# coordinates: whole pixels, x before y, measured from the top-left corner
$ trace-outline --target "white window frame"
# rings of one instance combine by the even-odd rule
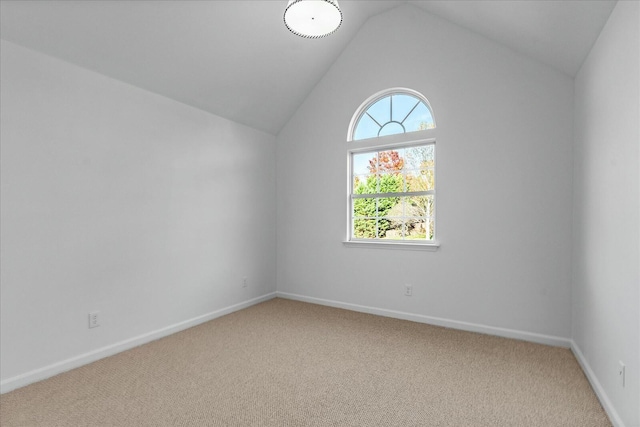
[[[347,203],[347,220],[346,239],[343,243],[348,247],[365,247],[383,249],[423,250],[434,251],[441,245],[437,239],[437,213],[438,205],[436,197],[434,206],[434,239],[423,241],[407,240],[357,239],[353,237],[353,155],[359,153],[370,151],[383,151],[422,145],[436,145],[436,128],[404,133],[358,140],[353,140],[356,126],[360,118],[369,107],[382,98],[395,94],[408,94],[417,98],[427,106],[433,115],[433,110],[424,96],[414,90],[403,88],[392,88],[377,93],[368,98],[358,109],[353,116],[349,126],[347,138],[348,146],[347,151],[348,165],[347,170],[348,174]],[[436,174],[437,166],[437,154],[434,164],[434,174]],[[435,189],[427,193],[436,196],[437,183]]]

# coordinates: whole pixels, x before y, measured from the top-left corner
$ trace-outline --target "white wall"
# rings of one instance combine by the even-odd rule
[[[640,426],[640,331],[639,327],[640,299],[639,291],[640,225],[639,191],[640,181],[639,157],[640,135],[639,121],[640,111],[640,45],[640,3],[620,1],[616,6],[575,80],[574,241],[574,273],[572,294],[573,320],[573,338],[597,382],[595,391],[604,392],[622,422],[628,426]],[[626,363],[626,388],[620,387],[618,375],[618,360]]]
[[[570,330],[572,154],[572,115],[573,87],[571,78],[407,4],[369,20],[277,137],[278,182],[278,291],[287,294],[378,308],[551,336],[568,342]],[[346,231],[347,181],[347,129],[353,113],[366,98],[382,89],[401,86],[418,90],[431,101],[438,127],[437,156],[437,229],[441,247],[437,252],[353,248],[342,246]],[[403,283],[414,285],[414,296],[403,296]]]
[[[4,390],[20,383],[12,380],[25,375],[28,381],[54,371],[47,367],[126,340],[156,331],[275,291],[275,137],[4,41],[1,46],[1,255],[1,374]],[[89,331],[87,313],[99,309],[102,325]],[[242,276],[248,277],[248,288],[241,288]]]

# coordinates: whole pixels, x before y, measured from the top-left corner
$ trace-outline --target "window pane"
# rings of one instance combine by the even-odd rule
[[[390,105],[390,97],[384,97],[369,107],[366,111],[371,117],[381,125],[385,124],[391,120]]]
[[[379,239],[396,240],[403,240],[403,220],[395,220],[391,218],[382,218],[378,221]]]
[[[408,191],[427,191],[435,189],[435,175],[433,169],[424,169],[426,170],[410,171],[406,172],[406,176],[405,177]]]
[[[431,144],[415,147],[410,147],[405,149],[405,156],[404,156],[406,168],[411,169],[421,169],[434,166],[434,159],[435,161],[434,150],[435,146]]]
[[[388,238],[387,234],[391,228],[391,223],[389,219],[385,218],[381,218],[377,220],[378,234],[378,238],[383,239]]]
[[[353,223],[354,227],[353,233],[355,238],[376,238],[376,219],[354,219]]]
[[[403,124],[407,132],[411,132],[421,130],[433,128],[435,127],[432,115],[428,108],[424,103],[420,103],[407,118]]]
[[[366,153],[357,153],[353,154],[353,168],[352,173],[355,175],[359,175],[368,174],[374,172],[377,164],[377,152],[368,152]],[[369,163],[373,160],[373,164]]]
[[[388,216],[389,212],[400,202],[400,197],[390,197],[386,198],[377,198],[377,207],[376,211],[377,217],[381,217]]]
[[[353,200],[353,217],[367,217],[372,218],[376,217],[377,210],[376,199],[374,198],[357,198]]]
[[[395,220],[400,220],[405,216],[405,206],[407,198],[405,197],[401,197],[399,198],[398,199],[398,203],[393,206],[387,213],[387,217],[392,218]]]
[[[377,194],[379,191],[379,184],[378,186],[379,177],[376,175],[364,175],[360,176],[354,177],[354,194]]]
[[[369,175],[358,175],[354,176],[353,181],[353,190],[354,194],[374,194],[378,192],[378,177],[375,175]]]
[[[394,122],[387,122],[381,129],[378,136],[383,137],[381,136],[386,136],[390,135],[406,133],[404,128],[401,124]]]
[[[433,168],[431,168],[421,171],[423,178],[426,182],[427,190],[435,190],[435,172]]]
[[[354,134],[353,139],[356,140],[371,138],[377,137],[380,129],[380,126],[373,121],[370,117],[363,113],[356,126]]]
[[[371,197],[353,198],[352,202],[353,209],[352,216],[354,223],[354,237],[372,239],[433,239],[434,195],[398,197],[383,197],[390,193],[402,193],[414,191],[429,191],[434,189],[434,146],[430,144],[416,147],[401,148],[375,152],[356,153],[352,155],[353,168],[357,173],[353,177],[353,194],[371,194]],[[372,171],[378,171],[375,175]]]
[[[414,217],[416,218],[407,218],[405,224],[405,239],[409,240],[422,239],[426,239],[427,235],[427,220],[424,218]]]
[[[353,135],[354,140],[378,137],[435,128],[435,124],[432,113],[427,104],[415,96],[404,93],[400,93],[383,97],[372,104],[361,114],[355,127]]]
[[[402,122],[408,115],[411,111],[420,101],[416,98],[412,96],[403,94],[397,94],[392,96],[392,121]]]
[[[425,196],[418,196],[410,197],[406,198],[405,209],[405,216],[415,216],[428,217],[433,216],[434,208],[434,199],[432,195]]]
[[[395,193],[404,191],[404,176],[399,173],[392,173],[386,174],[379,175],[379,193]]]
[[[381,151],[378,156],[378,167],[377,171],[382,172],[401,171],[404,167],[405,160],[404,159],[404,149],[398,149],[396,150]]]

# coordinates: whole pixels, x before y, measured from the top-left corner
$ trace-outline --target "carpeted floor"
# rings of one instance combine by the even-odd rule
[[[0,423],[2,427],[59,426],[454,426],[459,427],[496,426],[592,427],[611,425],[570,350],[432,326],[281,299],[274,299],[9,393],[0,396]]]

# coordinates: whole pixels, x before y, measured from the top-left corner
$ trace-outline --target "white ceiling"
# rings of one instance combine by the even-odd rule
[[[573,0],[565,1],[554,0],[522,1],[488,0],[461,0],[451,1],[436,0],[432,1],[411,1],[428,12],[439,16],[540,61],[574,77],[588,54],[615,5],[616,1]]]
[[[0,34],[3,39],[53,56],[272,134],[277,134],[368,18],[400,5],[411,3],[425,11],[439,16],[549,65],[571,76],[575,75],[605,23],[615,4],[612,0],[500,1],[412,1],[398,0],[376,1],[339,1],[345,21],[339,31],[329,37],[315,40],[303,39],[288,32],[281,19],[287,0],[254,1],[20,1],[0,0]]]

